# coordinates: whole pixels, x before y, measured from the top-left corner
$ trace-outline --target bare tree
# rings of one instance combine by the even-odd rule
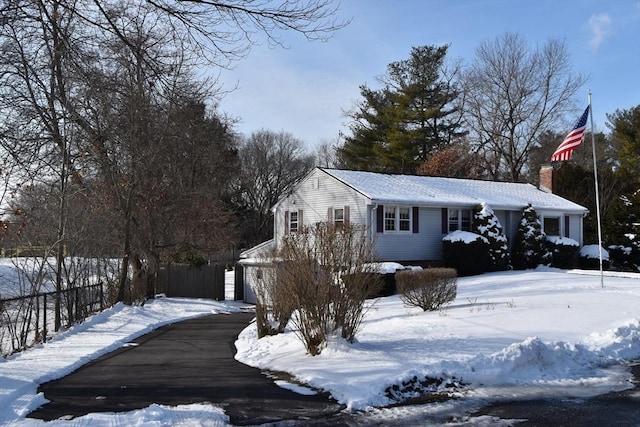
[[[466,119],[471,132],[470,141],[483,156],[488,174],[494,179],[506,179],[516,182],[523,178],[530,153],[545,131],[556,129],[566,113],[573,111],[575,92],[585,83],[585,78],[572,72],[568,52],[563,41],[550,39],[539,49],[531,49],[522,37],[516,34],[507,33],[493,40],[484,42],[477,48],[475,59],[465,76],[466,94]]]
[[[132,267],[134,279],[146,282],[138,296],[151,295],[159,258],[168,251],[186,247],[185,240],[200,246],[204,241],[219,242],[227,240],[226,210],[218,195],[224,192],[234,150],[228,138],[229,123],[218,117],[206,116],[202,108],[198,125],[209,133],[195,136],[193,130],[183,127],[175,115],[193,105],[204,105],[217,94],[215,84],[196,81],[190,73],[194,65],[226,66],[247,54],[251,46],[262,38],[281,45],[281,31],[296,31],[310,39],[325,38],[344,25],[334,20],[336,9],[329,0],[284,0],[280,2],[256,2],[243,0],[211,1],[130,0],[103,2],[96,0],[38,0],[27,2],[0,2],[0,43],[3,53],[0,63],[0,110],[4,119],[0,127],[0,141],[13,162],[7,170],[20,171],[23,175],[8,177],[7,182],[25,183],[34,177],[42,177],[58,197],[56,245],[62,269],[62,251],[69,238],[69,189],[85,192],[92,201],[90,213],[101,216],[121,245],[122,269],[118,298],[123,300]],[[186,141],[194,143],[182,145],[185,150],[165,150],[168,145]],[[204,168],[195,159],[212,162]]]
[[[339,166],[338,152],[337,153],[340,142],[340,137],[338,136],[331,140],[327,139],[322,141],[317,147],[315,151],[316,166],[326,168],[334,168]]]
[[[472,150],[465,140],[462,140],[435,151],[420,165],[417,171],[418,175],[477,179],[482,178],[483,174],[482,162],[478,155]]]
[[[234,203],[245,212],[249,233],[246,237],[249,243],[257,243],[272,237],[273,218],[271,209],[279,199],[313,168],[315,160],[313,155],[306,154],[303,142],[286,132],[275,133],[267,130],[262,130],[254,133],[240,145],[239,152],[241,166],[234,192]]]

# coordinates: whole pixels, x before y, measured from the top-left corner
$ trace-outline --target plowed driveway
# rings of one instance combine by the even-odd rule
[[[235,350],[234,343],[240,331],[246,327],[254,316],[253,312],[212,315],[168,325],[142,337],[115,351],[91,362],[66,377],[43,384],[39,389],[51,402],[31,413],[28,417],[50,420],[66,416],[77,416],[97,412],[116,412],[144,408],[153,403],[172,405],[207,402],[223,406],[233,425],[251,425],[288,420],[326,418],[339,412],[344,408],[325,394],[303,395],[279,387],[261,371],[237,362],[234,358]]]

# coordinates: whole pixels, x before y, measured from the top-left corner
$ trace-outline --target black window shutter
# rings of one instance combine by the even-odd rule
[[[285,211],[284,214],[284,234],[288,234],[289,232],[289,211]]]
[[[415,235],[415,233],[419,233],[419,208],[417,207],[413,207],[412,210],[413,210],[412,215],[412,231]]]
[[[441,226],[442,230],[441,230],[443,234],[448,234],[448,209],[446,208],[442,208],[441,211]]]
[[[378,233],[382,233],[384,229],[384,206],[382,205],[378,205],[377,208],[376,217],[377,225],[377,231]]]
[[[565,215],[564,218],[564,235],[565,237],[569,237],[570,233],[570,217],[567,215]]]

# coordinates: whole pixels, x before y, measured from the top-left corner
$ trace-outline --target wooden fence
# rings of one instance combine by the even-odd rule
[[[207,265],[200,267],[196,267],[183,264],[165,264],[161,266],[158,278],[158,282],[157,293],[163,293],[168,297],[179,297],[206,298],[221,301],[225,299],[225,265]]]

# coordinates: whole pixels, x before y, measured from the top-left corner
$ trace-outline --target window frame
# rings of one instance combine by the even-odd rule
[[[384,205],[383,222],[383,233],[394,233],[409,234],[413,233],[413,220],[414,210],[412,206],[398,205]]]
[[[464,231],[471,231],[472,225],[473,212],[472,209],[458,208],[447,208],[447,227],[448,233],[459,230]],[[455,216],[451,215],[455,212]]]
[[[545,215],[542,219],[542,228],[544,233],[549,236],[558,236],[562,237],[564,235],[563,231],[562,226],[561,216]],[[554,227],[557,229],[557,233],[552,233],[547,231],[548,225],[547,227],[548,222],[553,222],[551,221],[555,222]],[[548,227],[551,228],[551,225]]]
[[[344,226],[345,220],[345,209],[342,207],[337,207],[339,208],[334,207],[333,210],[333,223],[337,228],[341,228]]]
[[[289,219],[288,224],[289,222],[288,231],[290,233],[298,233],[299,229],[299,214],[297,210],[292,210],[290,211],[289,212]],[[295,221],[294,218],[294,214],[295,216]]]

